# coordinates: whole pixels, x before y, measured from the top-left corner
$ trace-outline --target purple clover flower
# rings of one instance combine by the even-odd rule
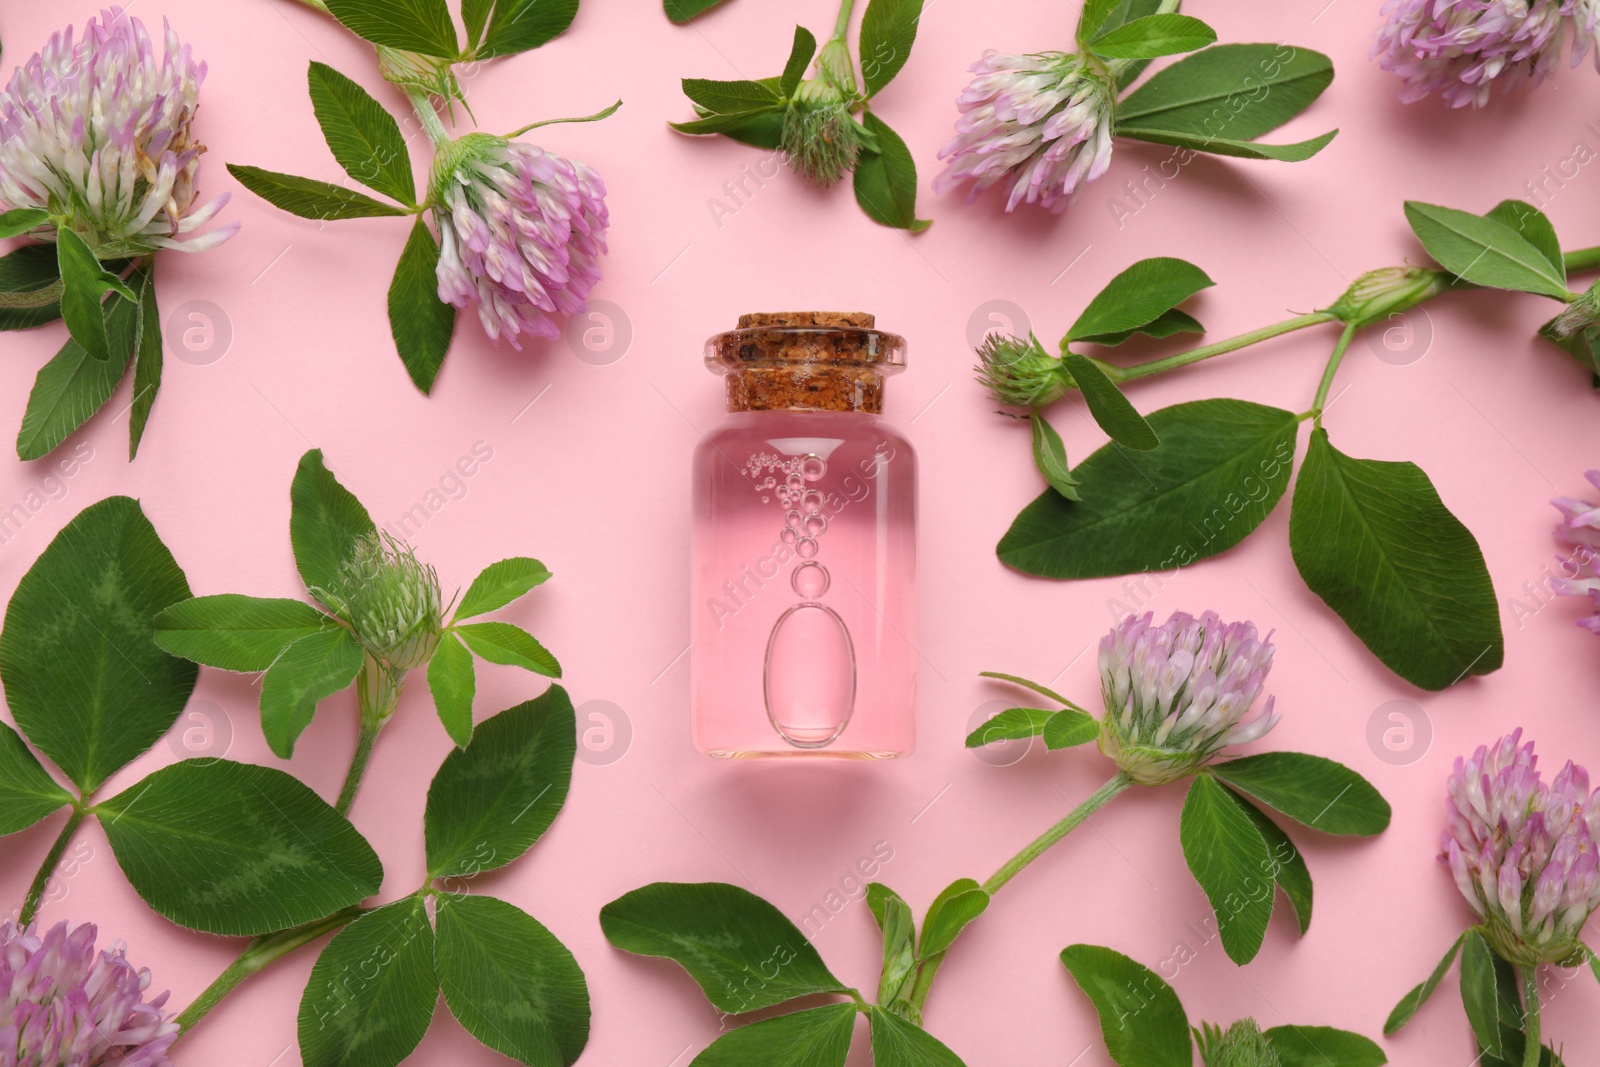
[[[1387,19],[1377,32],[1373,53],[1383,68],[1403,78],[1400,100],[1410,103],[1437,92],[1452,107],[1487,106],[1497,85],[1502,93],[1526,82],[1548,77],[1559,65],[1567,33],[1574,37],[1572,64],[1578,66],[1594,37],[1600,8],[1594,0],[1388,0],[1382,11]]]
[[[956,136],[939,151],[939,158],[949,160],[946,169],[933,180],[939,194],[970,180],[967,203],[995,184],[1009,182],[1006,211],[1025,201],[1059,212],[1071,203],[1081,186],[1101,176],[1110,165],[1115,86],[1078,54],[1054,52],[1010,56],[989,50],[970,69],[978,75],[956,101],[962,116],[956,121]]]
[[[434,163],[431,198],[441,237],[441,254],[437,269],[439,299],[462,309],[475,302],[485,332],[496,342],[503,337],[520,350],[519,336],[529,334],[554,339],[561,334],[553,316],[579,313],[600,276],[599,257],[606,251],[605,234],[608,222],[604,183],[595,171],[534,146],[487,134],[467,134],[442,150]]]
[[[92,923],[72,927],[62,921],[40,936],[11,922],[0,926],[0,1067],[169,1067],[168,1050],[178,1036],[178,1026],[161,1010],[169,994],[165,992],[148,1001],[143,998],[152,978],[148,969],[135,969],[127,960],[121,942],[96,953],[96,928]]]
[[[1520,728],[1491,746],[1480,746],[1470,759],[1458,757],[1447,784],[1449,828],[1442,835],[1442,859],[1448,864],[1461,891],[1482,921],[1489,941],[1503,958],[1522,967],[1568,960],[1583,950],[1579,938],[1585,922],[1600,905],[1600,867],[1597,863],[1596,838],[1600,836],[1600,793],[1590,794],[1588,771],[1568,761],[1548,786],[1541,780],[1532,742],[1522,745]]]
[[[1579,620],[1580,625],[1600,635],[1600,504],[1562,496],[1551,501],[1562,513],[1563,519],[1556,527],[1556,537],[1568,546],[1569,552],[1560,560],[1564,575],[1553,580],[1552,586],[1559,594],[1590,597],[1596,613]],[[1600,490],[1600,470],[1589,470],[1586,475],[1591,484]]]
[[[1252,716],[1272,662],[1274,647],[1249,621],[1224,624],[1216,612],[1207,611],[1198,618],[1176,611],[1161,627],[1152,626],[1152,615],[1129,616],[1099,642],[1099,666],[1105,710],[1098,747],[1140,784],[1159,784],[1179,779],[1215,758],[1227,746],[1258,740],[1279,722],[1271,698]]]
[[[111,7],[87,23],[79,39],[70,27],[53,35],[41,51],[15,71],[0,97],[0,206],[44,209],[83,235],[101,258],[141,255],[160,249],[199,251],[221,244],[239,229],[237,221],[201,235],[195,232],[215,217],[230,197],[225,193],[196,208],[198,174],[204,146],[194,141],[191,127],[206,69],[166,25],[163,56],[157,60],[152,40],[139,20]],[[52,240],[54,229],[42,226],[33,236]]]

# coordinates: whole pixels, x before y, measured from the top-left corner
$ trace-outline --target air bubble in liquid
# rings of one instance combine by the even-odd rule
[[[799,510],[790,510],[786,515],[786,523],[788,527],[798,530],[802,528],[805,516]]]
[[[830,584],[830,576],[825,566],[818,562],[808,561],[800,564],[792,571],[791,584],[796,594],[809,601],[817,600],[827,592]]]
[[[779,534],[780,539],[784,544],[793,545],[798,541],[799,533],[795,528],[786,526]]]
[[[827,522],[825,518],[820,515],[809,515],[805,521],[805,530],[806,534],[813,538],[818,537],[826,531],[827,527]]]
[[[794,473],[789,475],[786,481],[787,486],[791,493],[797,493],[803,490],[804,486],[804,481],[798,473]]]
[[[797,541],[795,547],[796,553],[804,559],[812,559],[818,552],[818,543],[814,537],[802,536]]]
[[[816,514],[821,512],[824,502],[823,493],[813,489],[805,492],[802,497],[802,509],[808,513]]]
[[[826,461],[816,454],[808,454],[800,461],[800,472],[805,481],[812,482],[820,480],[826,474]]]

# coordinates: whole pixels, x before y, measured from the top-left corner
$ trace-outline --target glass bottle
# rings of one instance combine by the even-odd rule
[[[728,416],[696,449],[693,464],[691,696],[693,744],[703,753],[724,758],[807,756],[889,758],[907,754],[913,746],[916,654],[915,552],[916,460],[910,443],[881,417],[885,378],[904,368],[904,338],[877,330],[869,313],[799,313],[741,315],[737,328],[708,339],[705,360],[710,369],[725,376]]]

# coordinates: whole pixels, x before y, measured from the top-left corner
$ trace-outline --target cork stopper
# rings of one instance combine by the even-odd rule
[[[904,368],[905,342],[900,336],[875,330],[875,316],[862,312],[807,311],[745,314],[738,318],[738,328],[712,337],[706,345],[706,362],[709,368],[725,375],[728,411],[811,410],[882,413],[883,378]]]

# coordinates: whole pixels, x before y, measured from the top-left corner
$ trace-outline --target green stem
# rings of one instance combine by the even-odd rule
[[[59,301],[64,291],[64,284],[60,279],[56,280],[40,288],[16,292],[0,292],[0,308],[11,309],[30,309],[42,307]]]
[[[1565,266],[1568,271],[1583,271],[1600,267],[1600,245],[1564,253],[1563,257]]]
[[[28,890],[17,920],[18,925],[25,928],[31,923],[36,914],[49,881],[53,875],[68,845],[85,818],[86,811],[80,802],[75,801],[72,812],[45,858]]]
[[[451,139],[443,124],[434,108],[430,94],[418,88],[408,87],[407,94],[421,125],[435,148],[439,148],[449,143]]]
[[[1540,1004],[1537,976],[1537,965],[1521,971],[1521,976],[1524,992],[1524,1030],[1526,1037],[1526,1043],[1524,1057],[1524,1067],[1539,1067],[1541,1059]]]
[[[1311,411],[1315,425],[1319,426],[1326,398],[1337,371],[1358,327],[1351,323],[1344,328],[1327,362],[1313,401]]]
[[[1084,62],[1101,71],[1113,86],[1121,86],[1124,76],[1133,66],[1136,60],[1123,59],[1104,61],[1085,46],[1088,42],[1080,36],[1079,41],[1080,49],[1078,54]],[[1156,10],[1149,14],[1165,14],[1177,12],[1181,5],[1181,0],[1161,0]]]
[[[357,905],[296,928],[252,939],[243,951],[176,1019],[182,1037],[238,985],[270,963],[323,936],[344,927],[368,909]]]
[[[924,961],[919,965],[917,975],[908,998],[919,1014],[922,1011],[936,975],[948,951],[948,949]]]
[[[846,39],[852,17],[855,0],[842,0],[835,26],[832,39],[842,41]]]
[[[1302,315],[1204,346],[1163,358],[1125,367],[1103,365],[1103,369],[1114,381],[1128,381],[1156,375],[1246,347],[1287,333],[1335,320],[1335,316],[1325,310]]]
[[[1132,784],[1132,778],[1120,770],[1116,775],[1059,821],[1026,846],[982,884],[981,889],[992,896],[1023,869]],[[949,949],[919,962],[917,976],[908,995],[909,1002],[921,1013],[936,975]]]
[[[1028,845],[992,875],[980,888],[992,895],[1052,846],[1132,784],[1132,778],[1120,770],[1109,781],[1072,811]]]
[[[536,128],[559,123],[584,123],[602,120],[614,113],[621,107],[623,103],[620,99],[611,105],[597,112],[587,116],[555,118],[533,122],[504,135],[507,140],[514,139]]]
[[[336,805],[336,811],[347,816],[358,792],[380,730],[394,712],[398,703],[400,678],[369,655],[365,660],[362,672],[358,679],[358,702],[360,710],[360,722],[357,743],[347,775]]]

